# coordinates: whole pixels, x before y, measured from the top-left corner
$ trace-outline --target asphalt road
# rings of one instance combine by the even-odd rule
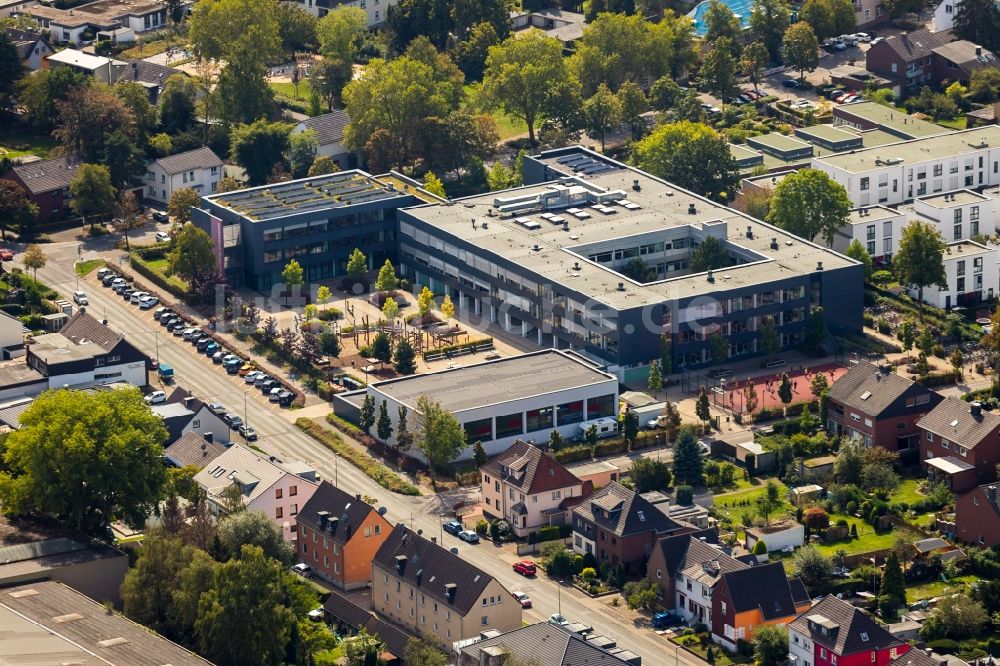
[[[294,427],[278,407],[267,402],[256,389],[248,391],[241,377],[228,375],[190,345],[169,334],[153,320],[151,311],[143,311],[102,286],[92,276],[79,280],[80,288],[86,292],[91,304],[89,311],[123,333],[136,346],[174,368],[176,383],[206,402],[221,402],[235,412],[244,415],[260,436],[257,446],[284,460],[298,459],[313,465],[322,476],[347,491],[377,498],[392,522],[403,522],[431,537],[440,535],[441,516],[454,502],[446,496],[404,497],[386,491],[348,463],[335,461],[333,454]],[[674,655],[674,646],[647,626],[637,626],[626,615],[589,598],[566,584],[562,586],[544,576],[526,579],[512,572],[510,555],[489,543],[468,545],[444,533],[444,546],[458,548],[461,556],[495,577],[511,590],[525,591],[533,600],[534,608],[524,613],[525,622],[542,621],[559,609],[571,621],[587,623],[598,633],[616,639],[621,647],[639,655],[646,666],[675,665],[704,666],[705,662],[683,652]],[[67,296],[76,289],[77,279],[73,266],[78,257],[76,242],[46,244],[47,266],[38,272],[38,278]],[[112,256],[91,251],[83,253],[83,259]]]

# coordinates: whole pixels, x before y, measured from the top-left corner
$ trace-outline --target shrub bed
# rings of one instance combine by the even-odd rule
[[[917,382],[928,388],[952,384],[957,382],[961,377],[959,373],[952,371],[937,373],[930,373],[918,378]]]
[[[429,355],[433,355],[442,354],[446,355],[467,349],[476,348],[485,345],[493,345],[493,337],[488,337],[481,339],[427,350],[423,354],[425,358]]]
[[[563,448],[555,452],[555,457],[558,462],[563,463],[578,461],[588,459],[592,457],[592,450],[590,446],[586,445],[576,445]]]
[[[325,418],[328,423],[345,434],[359,441],[362,441],[369,436],[361,430],[361,428],[351,423],[345,419],[333,413],[329,413]]]
[[[358,450],[345,442],[339,433],[327,429],[307,418],[299,418],[294,422],[297,427],[327,448],[348,461],[384,488],[394,493],[410,496],[419,496],[419,489],[385,466],[377,462],[366,453]]]
[[[572,530],[571,525],[552,525],[542,527],[536,532],[529,533],[528,538],[528,543],[532,544],[563,539],[569,536]]]
[[[144,276],[158,286],[177,298],[184,299],[188,296],[188,291],[187,286],[176,277],[167,277],[152,267],[142,258],[138,254],[134,253],[130,255],[130,266],[139,274]]]

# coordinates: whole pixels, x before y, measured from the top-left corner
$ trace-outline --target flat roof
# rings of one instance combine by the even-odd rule
[[[808,139],[814,137],[827,142],[836,143],[847,141],[857,141],[862,138],[855,132],[835,127],[829,124],[820,124],[796,129],[795,131],[798,136]]]
[[[892,144],[813,158],[813,163],[820,163],[852,173],[861,173],[885,166],[896,166],[952,157],[956,157],[981,150],[990,146],[1000,146],[1000,126],[991,125],[972,129],[952,132],[941,135],[902,141]],[[883,164],[888,160],[890,164]]]
[[[834,107],[843,114],[849,114],[894,130],[915,138],[920,138],[942,134],[951,133],[952,130],[909,115],[905,112],[870,101],[864,100]],[[835,117],[839,114],[834,112]]]
[[[731,144],[729,146],[731,154],[737,161],[741,161],[763,157],[760,152],[742,144]]]
[[[948,243],[946,244],[944,260],[956,259],[961,258],[959,255],[990,253],[996,252],[996,248],[988,247],[967,239]]]
[[[975,203],[990,201],[990,197],[982,195],[970,190],[964,189],[951,192],[941,193],[916,198],[916,200],[922,203],[939,208],[950,208]]]
[[[83,69],[94,70],[100,67],[105,66],[114,61],[108,58],[91,54],[73,49],[65,49],[47,56],[47,61],[78,67]]]
[[[209,662],[143,626],[134,623],[117,613],[107,611],[103,605],[56,581],[41,581],[0,590],[0,656],[4,663],[43,666],[58,666],[68,664],[103,666],[207,666]]]
[[[266,221],[310,211],[323,210],[392,199],[410,194],[396,188],[395,183],[382,181],[360,170],[352,170],[338,173],[271,184],[202,197],[207,201],[235,212],[252,221]]]
[[[610,382],[617,388],[617,378],[599,370],[589,362],[576,355],[557,350],[545,350],[536,352],[423,375],[413,375],[371,384],[373,389],[416,410],[417,399],[422,396],[432,397],[451,413],[531,397],[558,391]]]
[[[809,143],[796,138],[775,132],[764,134],[748,138],[748,142],[753,141],[764,146],[771,147],[783,151],[790,151],[803,148],[812,147]]]
[[[855,208],[850,211],[848,223],[853,225],[856,224],[869,224],[880,221],[903,216],[905,213],[880,205],[873,205]]]
[[[455,200],[449,205],[411,207],[401,211],[404,236],[407,215],[433,228],[435,237],[446,242],[450,235],[474,247],[478,256],[499,258],[516,265],[542,283],[558,284],[619,311],[808,275],[818,270],[820,261],[826,270],[856,265],[854,261],[827,248],[797,236],[582,147],[552,150],[532,158],[544,166],[552,181],[505,191],[482,194]],[[731,252],[756,259],[750,262],[714,271],[714,282],[708,282],[706,273],[686,273],[653,282],[638,283],[604,265],[588,260],[584,253],[598,244],[621,246],[626,238],[638,244],[691,235],[716,233]],[[576,192],[589,202],[554,208],[540,206],[512,214],[500,209],[511,201],[528,202],[559,194],[559,190]],[[541,215],[556,213],[557,223]],[[525,219],[536,224],[529,228],[518,220]],[[753,238],[745,236],[748,226],[753,229]],[[771,249],[772,238],[777,240],[778,250]],[[599,197],[603,211],[594,208]]]
[[[936,468],[947,474],[954,474],[975,469],[973,465],[950,456],[938,457],[930,458],[925,461],[928,465]]]

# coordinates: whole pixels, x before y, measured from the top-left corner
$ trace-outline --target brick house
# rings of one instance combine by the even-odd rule
[[[75,158],[63,156],[57,158],[39,161],[14,167],[1,177],[14,182],[23,188],[32,202],[38,207],[38,224],[65,218],[70,212],[70,196],[69,185],[81,162]]]
[[[871,47],[866,54],[866,69],[892,81],[899,92],[909,87],[934,84],[933,50],[952,41],[953,37],[951,31],[933,32],[925,28],[887,38]]]
[[[891,369],[862,362],[854,366],[834,383],[829,390],[826,419],[828,432],[859,441],[866,447],[877,445],[892,451],[917,450],[919,434],[917,422],[943,399],[940,395],[895,373]]]
[[[885,666],[912,649],[909,644],[891,635],[863,611],[829,594],[814,606],[806,610],[788,625],[789,637],[789,666]]]
[[[990,547],[1000,545],[1000,506],[997,499],[997,484],[987,484],[975,488],[957,498],[955,504],[955,538],[960,541]]]
[[[996,477],[996,465],[1000,460],[1000,415],[983,411],[979,403],[969,403],[949,396],[941,402],[916,424],[921,429],[920,446],[920,461],[932,480],[944,481],[955,493],[964,492],[981,483],[994,481]]]
[[[689,529],[676,523],[639,495],[616,482],[611,482],[572,510],[573,550],[580,554],[592,553],[599,563],[624,564],[629,573],[636,573],[644,569],[658,539],[671,534],[679,534]]]
[[[353,496],[324,480],[296,516],[299,536],[297,540],[299,561],[309,565],[318,576],[338,587],[347,590],[363,587],[371,581],[371,563],[375,554],[392,530],[392,525],[370,505],[361,500],[360,496]]]
[[[711,597],[712,610],[711,621],[713,640],[734,651],[738,640],[751,641],[756,627],[764,625],[785,625],[810,608],[811,600],[801,579],[797,577],[789,579],[781,562],[770,564],[739,568],[721,574]]]
[[[518,439],[506,450],[481,468],[481,488],[484,514],[507,520],[518,537],[524,537],[544,526],[565,524],[569,508],[578,504],[593,492],[593,483],[582,481],[560,463],[537,447]]]

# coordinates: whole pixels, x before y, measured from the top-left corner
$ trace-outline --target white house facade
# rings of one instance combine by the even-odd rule
[[[186,188],[192,189],[202,197],[217,191],[219,183],[223,177],[223,163],[209,147],[203,147],[194,150],[154,160],[147,165],[147,171],[144,181],[144,198],[164,204],[169,203],[171,197],[176,191]]]
[[[943,260],[948,288],[944,290],[937,286],[925,287],[923,291],[923,301],[938,308],[948,308],[978,303],[982,300],[991,299],[997,292],[1000,275],[998,271],[998,247],[991,245],[987,246],[968,240],[947,243]],[[911,295],[916,298],[917,290],[910,290]]]

